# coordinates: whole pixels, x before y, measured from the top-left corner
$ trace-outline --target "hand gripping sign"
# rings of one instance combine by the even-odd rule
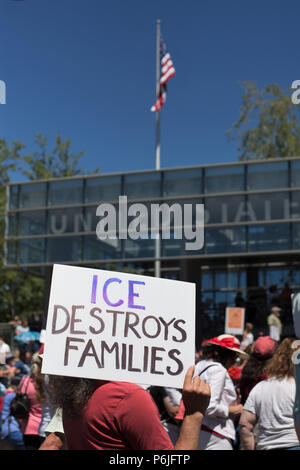
[[[61,265],[54,265],[53,270],[45,339],[42,373],[50,374],[129,382],[181,388],[187,368],[194,363],[195,331],[195,285],[191,283],[109,271]]]

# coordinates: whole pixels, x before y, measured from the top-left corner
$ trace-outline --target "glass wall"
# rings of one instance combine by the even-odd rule
[[[34,238],[32,239],[28,239],[20,240],[17,245],[17,255],[18,263],[22,265],[23,264],[40,264],[45,263],[45,238]]]
[[[83,179],[69,179],[71,180],[53,181],[49,183],[49,199],[48,201],[50,206],[68,205],[81,204],[83,201]]]
[[[288,250],[290,247],[290,235],[289,224],[282,224],[278,223],[278,224],[253,225],[248,227],[248,248],[249,252],[274,251]]]
[[[49,263],[78,261],[82,260],[82,249],[81,251],[82,243],[82,238],[75,236],[67,236],[65,237],[57,238],[55,237],[47,239],[47,262]]]
[[[20,186],[18,185],[11,185],[9,188],[9,209],[11,210],[19,208],[19,190]]]
[[[299,188],[300,186],[300,160],[292,160],[290,164],[291,166],[290,176],[291,182],[291,187],[294,188]]]
[[[71,233],[84,232],[89,230],[92,231],[92,227],[91,222],[89,224],[87,219],[84,219],[83,214],[83,207],[77,207],[75,208],[69,208],[50,210],[48,211],[47,220],[47,232],[50,234],[55,234],[57,235],[67,233]]]
[[[97,260],[118,259],[122,258],[121,249],[121,241],[117,239],[113,240],[111,239],[104,240],[100,240],[94,235],[88,235],[83,237],[83,241],[84,245],[83,248],[84,252],[83,254],[83,258],[88,261]]]
[[[170,197],[186,195],[187,196],[199,194],[203,193],[202,184],[203,183],[202,176],[202,168],[194,168],[196,169],[191,169],[171,171],[167,171],[163,173],[163,197]]]
[[[205,231],[205,253],[208,254],[231,253],[241,253],[246,251],[246,227],[228,227],[226,228],[207,228]]]
[[[150,239],[142,240],[144,239],[136,240],[127,239],[123,241],[124,245],[124,252],[123,254],[124,258],[153,258],[155,255],[155,240]]]
[[[223,166],[217,167],[205,168],[205,176],[204,185],[206,193],[219,193],[232,192],[243,191],[245,188],[245,169],[244,165],[231,165],[229,166]]]
[[[121,176],[117,175],[115,176],[101,177],[93,178],[89,178],[86,180],[85,199],[85,203],[97,203],[99,204],[104,201],[118,201],[119,195],[123,194],[122,193]]]
[[[248,194],[248,215],[247,220],[252,221],[263,221],[279,219],[286,219],[290,218],[290,207],[289,192],[274,192],[270,193]]]
[[[166,228],[170,233],[170,239],[161,239],[161,256],[165,258],[210,256],[300,250],[300,178],[300,159],[254,163],[250,162],[244,163],[107,175],[102,175],[9,185],[9,206],[6,219],[7,249],[7,258],[10,262],[14,259],[24,262],[29,259],[43,262],[84,260],[91,262],[95,259],[152,259],[155,255],[155,242],[151,238],[152,208],[162,209],[162,203],[171,213]],[[119,195],[127,195],[127,211],[133,210],[133,204],[143,204],[147,211],[148,231],[133,239],[129,233],[126,240],[97,240],[96,230],[100,225],[105,233],[110,230],[118,237],[119,213]],[[196,204],[204,204],[205,244],[201,250],[186,250],[186,243],[193,240],[186,240],[184,227],[195,234],[196,229],[200,230],[196,212]],[[138,218],[140,214],[135,205],[136,212],[127,215],[127,229],[134,226],[138,233],[139,227]],[[99,204],[114,203],[107,211],[97,215]],[[113,206],[115,219],[112,227],[105,218]],[[182,232],[182,239],[175,238],[174,223]],[[192,207],[192,218],[185,217],[188,204]],[[41,247],[46,251],[42,254],[38,254]],[[25,253],[18,253],[23,248]]]
[[[18,234],[22,236],[41,235],[45,234],[46,211],[25,211],[19,213],[19,227]]]
[[[287,188],[289,186],[288,165],[286,161],[284,162],[280,161],[275,163],[274,162],[253,164],[249,164],[247,167],[247,190],[254,190]]]
[[[139,199],[156,198],[161,196],[161,173],[159,171],[140,174],[124,174],[124,187],[123,194],[127,196],[129,200],[130,199]]]
[[[47,187],[46,183],[34,183],[32,184],[25,184],[19,186],[19,208],[24,209],[44,207],[47,205]],[[15,195],[13,190],[13,201],[15,201]]]
[[[229,222],[239,222],[243,221],[248,220],[248,211],[246,205],[246,201],[245,196],[225,196],[221,198],[219,197],[209,197],[205,198],[204,202],[205,212],[205,224],[221,223],[225,224]]]

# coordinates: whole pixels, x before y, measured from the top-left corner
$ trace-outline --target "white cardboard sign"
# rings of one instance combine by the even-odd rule
[[[42,373],[50,374],[130,382],[144,384],[182,388],[186,370],[194,361],[195,335],[195,284],[185,282],[111,271],[54,264],[49,304],[44,349]]]

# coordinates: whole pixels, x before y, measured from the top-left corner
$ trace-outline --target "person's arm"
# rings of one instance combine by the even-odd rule
[[[211,367],[207,372],[207,379],[210,385],[211,389],[211,397],[209,405],[206,411],[206,416],[218,419],[225,419],[232,418],[237,406],[234,402],[229,408],[226,404],[222,403],[222,396],[223,396],[226,377],[227,372],[225,368],[220,366]],[[240,407],[236,409],[241,412],[242,406],[238,405]]]
[[[247,410],[243,410],[240,419],[239,423],[240,429],[240,436],[241,448],[244,450],[255,450],[254,428],[257,422],[257,416],[253,413]]]
[[[197,450],[199,445],[200,432],[202,421],[210,400],[210,386],[198,376],[193,377],[195,367],[191,365],[186,374],[182,394],[183,401],[185,408],[185,416],[180,431],[179,437],[175,445],[175,450]]]
[[[228,407],[229,413],[229,418],[232,418],[230,419],[235,420],[240,417],[240,413],[241,414],[243,409],[243,405],[241,404],[233,404]]]
[[[9,370],[7,369],[0,369],[0,378],[6,377],[9,376]]]
[[[298,428],[296,420],[294,418],[294,425],[298,440],[299,440],[299,444],[300,442],[300,429]]]
[[[55,433],[53,432],[48,435],[39,448],[39,450],[60,450],[64,447],[65,441],[64,434],[60,433]]]

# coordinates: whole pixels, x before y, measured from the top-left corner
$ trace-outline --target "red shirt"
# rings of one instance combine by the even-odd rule
[[[160,422],[158,410],[149,392],[135,384],[122,382],[104,382],[93,394],[83,412],[79,417],[63,420],[66,441],[68,450],[173,450],[174,448],[167,433]]]

